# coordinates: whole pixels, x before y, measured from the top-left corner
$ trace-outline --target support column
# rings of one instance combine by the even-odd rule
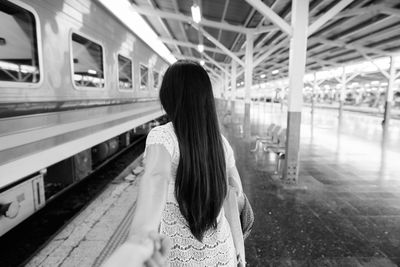
[[[231,71],[231,88],[232,92],[231,97],[231,101],[235,101],[236,97],[236,81],[237,69],[237,65],[236,61],[232,60],[231,65],[232,70]]]
[[[254,37],[252,33],[247,33],[246,36],[246,42],[245,63],[245,103],[250,105],[251,97],[252,75],[253,69],[253,47]]]
[[[225,68],[226,72],[224,72],[224,80],[225,84],[224,85],[226,94],[225,92],[225,99],[228,100],[229,100],[228,96],[229,88],[229,77],[227,73],[229,71],[229,67],[227,65]]]
[[[385,97],[385,103],[384,118],[382,122],[382,123],[385,127],[389,126],[390,119],[391,115],[391,111],[393,98],[393,92],[395,77],[396,76],[395,67],[394,56],[390,56],[390,66],[389,73],[388,84]]]
[[[314,77],[312,90],[311,107],[311,113],[312,117],[314,115],[315,101],[315,93],[317,89],[318,83],[317,84],[316,72],[314,72],[313,77]]]
[[[221,77],[218,78],[220,79],[218,79],[216,84],[217,92],[217,98],[218,98],[222,99],[223,97],[223,85]]]
[[[221,93],[221,98],[222,100],[225,99],[225,86],[224,75],[225,74],[221,73],[220,83]]]
[[[245,101],[244,124],[244,137],[246,138],[250,138],[251,134],[250,112],[251,92],[252,83],[253,61],[253,47],[254,37],[252,33],[247,33],[246,36],[246,41],[245,64]]]
[[[287,129],[286,156],[285,166],[283,176],[284,183],[296,184],[298,180],[299,168],[300,136],[301,114],[304,82],[303,81],[305,70],[307,43],[308,20],[309,14],[309,0],[292,0],[292,15],[291,22],[293,30],[293,34],[290,42],[289,63],[289,81],[288,104]]]
[[[339,101],[339,121],[341,121],[343,113],[343,107],[346,95],[346,78],[345,67],[342,67],[341,87],[341,89]]]
[[[233,114],[235,111],[236,92],[237,82],[236,75],[237,77],[237,65],[236,61],[232,60],[231,65],[232,63],[231,70],[231,113]]]
[[[389,148],[388,147],[388,137],[389,131],[388,127],[386,127],[384,126],[382,130],[381,145],[380,166],[379,170],[379,174],[378,178],[380,183],[379,184],[383,185],[385,182],[387,175],[387,152]]]

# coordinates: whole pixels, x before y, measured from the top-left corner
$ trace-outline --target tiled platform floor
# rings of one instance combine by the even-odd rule
[[[227,109],[232,109],[230,105],[219,103],[218,107],[225,134],[234,148],[238,167],[246,193],[253,206],[256,219],[253,232],[246,242],[246,249],[248,266],[393,266],[400,265],[400,121],[394,121],[384,140],[379,118],[366,115],[345,112],[342,122],[338,124],[337,111],[331,110],[317,110],[312,120],[308,109],[303,110],[301,141],[300,185],[308,189],[287,190],[271,178],[275,160],[274,155],[265,152],[251,153],[250,149],[254,146],[254,136],[265,131],[266,125],[273,122],[286,125],[285,113],[278,104],[253,104],[250,110],[251,124],[251,138],[243,138],[244,105],[236,101],[232,117],[224,117]]]

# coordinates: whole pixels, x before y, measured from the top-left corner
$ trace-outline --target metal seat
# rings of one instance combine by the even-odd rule
[[[274,131],[272,134],[272,136],[270,141],[265,143],[267,145],[264,147],[264,151],[272,151],[272,152],[284,150],[285,149],[286,141],[286,128],[280,128],[279,131]]]
[[[278,133],[281,128],[281,126],[274,124],[270,124],[267,129],[266,134],[264,137],[256,136],[256,143],[254,149],[251,150],[251,152],[255,152],[259,150],[261,148],[263,148],[265,152],[265,144],[272,141],[274,135]]]
[[[287,139],[286,132],[286,128],[282,128],[278,133],[274,135],[272,140],[277,142],[272,142],[265,147],[264,146],[264,151],[272,152],[276,154],[277,155],[277,159],[275,167],[274,174],[278,176],[278,178],[281,178],[282,176],[280,173],[282,162],[285,158],[286,154],[286,137]]]

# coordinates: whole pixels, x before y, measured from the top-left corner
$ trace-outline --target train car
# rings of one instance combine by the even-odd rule
[[[169,63],[154,51],[97,1],[83,0],[2,0],[0,4],[0,187],[0,236],[41,208],[59,191],[76,183],[89,175],[98,164],[129,143],[135,130],[149,128],[150,122],[162,117],[163,112],[158,100],[158,89],[163,74]]]

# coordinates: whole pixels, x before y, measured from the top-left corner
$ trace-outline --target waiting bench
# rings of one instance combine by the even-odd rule
[[[266,135],[262,137],[258,136],[256,138],[256,143],[254,149],[251,150],[251,152],[256,152],[261,149],[266,152],[274,152],[277,156],[277,160],[274,172],[274,174],[280,176],[279,172],[281,168],[282,163],[285,158],[286,150],[286,128],[282,128],[281,126],[274,124],[270,124],[267,128]]]

